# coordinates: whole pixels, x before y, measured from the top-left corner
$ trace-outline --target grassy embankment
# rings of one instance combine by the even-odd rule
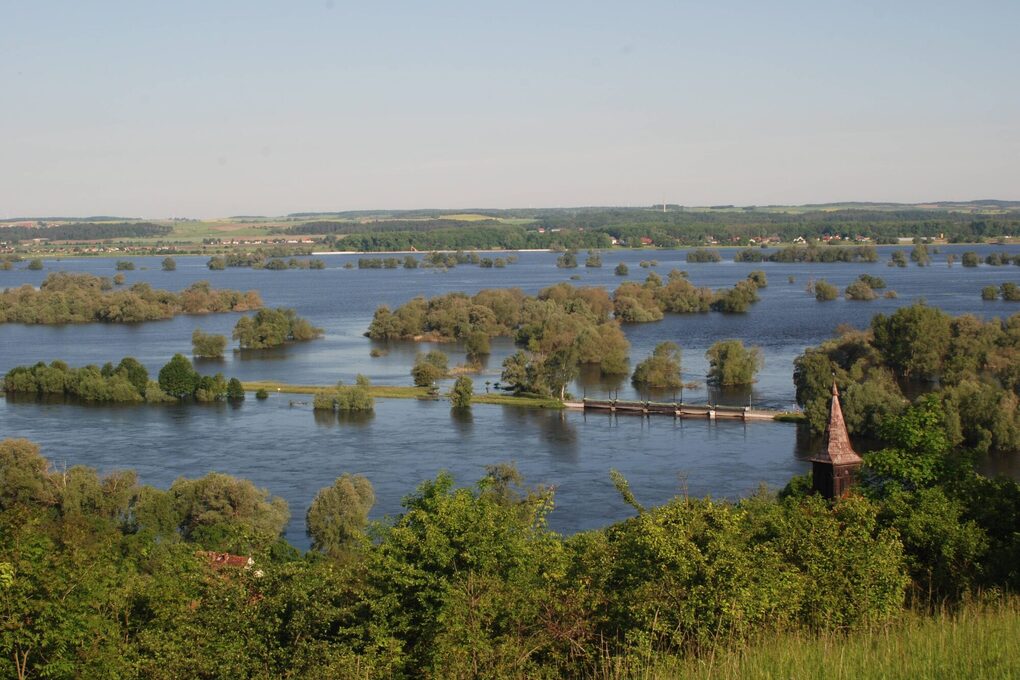
[[[693,678],[718,680],[795,678],[801,680],[816,678],[829,680],[873,678],[887,680],[930,678],[962,678],[1003,679],[1020,677],[1020,597],[1014,596],[989,605],[970,604],[953,614],[945,612],[932,616],[909,613],[889,627],[843,635],[836,634],[818,635],[788,633],[752,642],[721,652],[700,657],[659,663],[653,660],[642,668],[623,668],[604,677]]]
[[[564,403],[558,399],[552,398],[525,396],[518,396],[502,393],[475,393],[472,398],[472,402],[478,404],[488,404],[535,408],[560,409],[564,408]],[[368,389],[373,397],[383,399],[443,399],[445,394],[431,395],[427,388],[411,386],[371,385]],[[297,385],[271,381],[248,381],[243,383],[244,389],[249,392],[264,389],[268,392],[313,395],[323,389],[330,389],[332,385]],[[806,419],[801,412],[783,412],[775,415],[774,420],[781,422],[802,422]]]
[[[508,394],[476,393],[472,399],[473,403],[508,405],[524,407],[562,409],[564,404],[556,399],[506,395]],[[433,397],[427,388],[411,386],[372,385],[368,388],[371,395],[376,398],[387,399],[419,399],[442,398],[444,396]],[[268,392],[311,395],[323,389],[331,389],[331,385],[294,385],[271,381],[250,381],[243,383],[244,389],[249,392],[264,389]]]

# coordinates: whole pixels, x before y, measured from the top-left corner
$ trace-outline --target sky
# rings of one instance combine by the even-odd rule
[[[792,204],[854,200],[907,202],[1020,197],[1020,1],[672,1],[423,2],[318,0],[114,1],[0,0],[0,216],[112,215],[158,218],[366,209],[633,205]]]

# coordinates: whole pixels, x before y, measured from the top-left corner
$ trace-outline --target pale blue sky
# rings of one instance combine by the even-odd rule
[[[153,217],[199,216],[374,208],[685,204],[761,204],[855,200],[1020,199],[1020,1],[809,1],[633,2],[472,2],[94,1],[0,0],[0,216],[110,214]]]

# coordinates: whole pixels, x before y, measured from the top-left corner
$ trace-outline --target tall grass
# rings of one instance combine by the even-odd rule
[[[720,680],[767,679],[798,679],[855,680],[870,678],[886,680],[945,679],[1020,679],[1020,597],[1011,597],[987,604],[969,603],[954,612],[942,611],[935,615],[908,613],[901,620],[884,628],[840,634],[785,633],[694,658],[608,663],[600,678],[662,678]]]

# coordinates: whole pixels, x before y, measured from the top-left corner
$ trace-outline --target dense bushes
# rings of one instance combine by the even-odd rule
[[[689,263],[717,263],[721,261],[721,257],[718,251],[703,249],[694,249],[688,251],[686,254],[686,261]]]
[[[209,334],[205,333],[199,329],[195,329],[192,335],[193,356],[207,358],[222,358],[228,340],[225,336],[217,334]]]
[[[6,624],[0,636],[0,674],[13,676],[15,653],[28,650],[26,672],[31,675],[62,675],[66,669],[93,677],[216,677],[226,672],[239,677],[602,677],[627,658],[709,651],[717,644],[789,629],[850,629],[887,621],[902,608],[907,574],[902,547],[880,504],[856,495],[831,506],[817,497],[780,499],[764,493],[736,504],[681,497],[612,526],[563,538],[545,527],[554,496],[550,489],[522,487],[513,468],[494,465],[474,487],[457,488],[446,472],[423,484],[404,500],[402,513],[366,532],[367,513],[375,497],[367,479],[346,474],[318,493],[305,518],[315,550],[300,556],[278,538],[289,514],[285,503],[250,483],[221,474],[178,480],[166,491],[139,485],[131,472],[101,476],[86,467],[55,473],[34,446],[22,440],[0,441],[0,467],[20,473],[0,476],[0,570]],[[225,551],[243,556],[233,567],[205,551]]]
[[[261,349],[279,346],[287,342],[311,340],[322,336],[322,328],[313,327],[306,319],[299,317],[293,309],[284,308],[260,309],[253,317],[243,317],[236,323],[232,336],[239,344],[242,349]]]
[[[374,399],[369,390],[370,383],[363,376],[359,376],[355,385],[345,385],[341,382],[334,389],[326,390],[321,390],[314,395],[313,408],[317,410],[348,412],[368,412],[374,410]]]
[[[638,386],[665,389],[673,389],[678,388],[682,385],[681,376],[681,349],[673,342],[663,342],[658,344],[650,355],[637,365],[632,376],[632,382]]]
[[[709,363],[708,381],[713,384],[724,386],[747,385],[755,382],[756,375],[763,365],[762,353],[759,347],[746,348],[740,340],[732,339],[715,342],[706,352],[706,358]]]
[[[441,341],[462,340],[469,344],[473,353],[484,353],[488,346],[482,338],[511,337],[521,346],[536,354],[549,355],[569,347],[575,350],[580,363],[599,364],[605,373],[618,373],[626,370],[628,343],[617,322],[610,319],[614,304],[602,288],[576,288],[564,283],[542,290],[537,297],[526,296],[520,289],[489,289],[470,297],[462,293],[451,293],[428,299],[417,297],[392,311],[385,305],[377,309],[366,335],[376,340],[405,339]]]
[[[798,398],[815,430],[824,427],[827,400],[833,374],[841,388],[846,422],[852,433],[876,436],[886,420],[902,411],[907,404],[896,378],[914,380],[916,389],[933,390],[945,410],[946,428],[952,444],[987,450],[1020,451],[1020,315],[984,322],[970,315],[952,318],[940,310],[920,304],[902,308],[890,316],[876,315],[868,332],[848,332],[806,352],[796,359],[794,377]]]
[[[838,295],[838,289],[834,286],[823,279],[819,279],[813,283],[811,290],[818,301],[831,301],[836,299]]]
[[[242,312],[260,308],[263,302],[255,291],[242,292],[212,289],[206,281],[197,282],[178,293],[155,289],[145,283],[138,283],[125,290],[113,290],[109,279],[88,274],[52,273],[45,279],[38,290],[28,285],[13,289],[7,289],[0,293],[0,323],[55,324],[65,323],[110,322],[128,323],[172,318],[179,314],[198,314],[235,311]]]
[[[147,402],[158,403],[178,398],[193,397],[198,401],[214,401],[226,399],[244,399],[244,392],[239,381],[232,379],[228,382],[220,373],[210,376],[201,376],[186,357],[177,353],[160,371],[158,382],[150,380],[147,369],[132,357],[126,357],[116,366],[109,362],[100,368],[91,364],[80,368],[72,368],[62,361],[54,361],[48,365],[41,362],[31,366],[14,367],[4,376],[3,389],[11,394],[65,395],[86,401],[105,402]]]
[[[772,262],[800,263],[869,262],[877,262],[878,258],[877,252],[874,246],[788,246],[768,255],[767,259]]]

